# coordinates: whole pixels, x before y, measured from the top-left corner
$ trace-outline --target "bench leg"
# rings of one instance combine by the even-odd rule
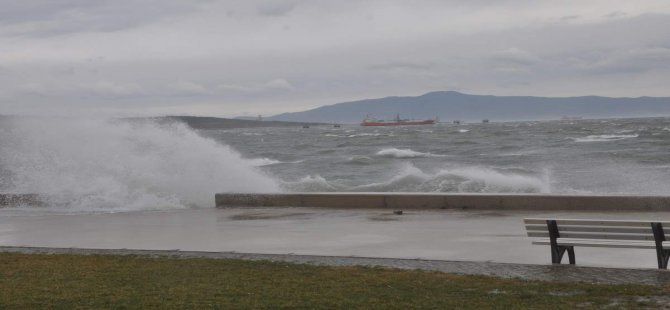
[[[560,247],[556,246],[551,246],[551,254],[552,264],[560,264],[563,254],[564,251],[561,251]]]
[[[575,264],[575,256],[574,247],[572,246],[551,246],[552,250],[551,251],[552,264],[561,264],[562,259],[564,255],[567,251],[570,264]]]
[[[663,242],[666,241],[664,229],[662,223],[655,222],[651,223],[652,233],[653,231],[656,247],[658,266],[659,269],[667,269],[668,261],[670,257],[670,250],[663,249]]]
[[[576,264],[575,257],[574,247],[572,246],[568,247],[567,246],[567,250],[569,258],[569,263],[573,265]]]
[[[657,254],[658,266],[659,269],[667,269],[669,258],[670,260],[670,250],[657,250]]]

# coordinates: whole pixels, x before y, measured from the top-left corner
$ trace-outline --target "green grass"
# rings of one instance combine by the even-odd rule
[[[0,253],[0,309],[25,308],[183,308],[328,309],[356,309],[467,308],[478,309],[543,308],[572,309],[576,307],[595,308],[610,306],[627,308],[656,307],[659,301],[668,301],[664,297],[670,290],[666,287],[635,285],[606,285],[554,283],[478,276],[465,276],[434,272],[358,267],[322,267],[306,265],[221,259],[189,259],[162,257],[95,255],[39,255]]]

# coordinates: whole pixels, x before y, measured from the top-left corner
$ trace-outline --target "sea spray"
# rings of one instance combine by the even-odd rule
[[[83,211],[111,211],[180,208],[198,206],[212,206],[214,192],[275,192],[279,190],[278,184],[255,167],[259,162],[243,159],[238,152],[213,140],[204,138],[181,123],[158,124],[150,121],[135,121],[43,118],[22,118],[14,120],[10,130],[5,130],[0,137],[0,164],[11,176],[3,190],[24,193],[37,193],[48,196],[50,206]]]

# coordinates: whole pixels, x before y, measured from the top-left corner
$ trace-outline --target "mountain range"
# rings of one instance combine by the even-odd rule
[[[402,118],[431,119],[436,117],[443,121],[457,120],[468,121],[480,121],[485,118],[494,121],[535,120],[548,120],[566,117],[597,118],[670,116],[670,97],[654,97],[618,98],[595,96],[566,97],[503,96],[473,95],[452,91],[436,91],[417,96],[379,98],[339,103],[320,107],[300,112],[285,113],[265,118],[264,120],[281,121],[334,123],[358,123],[368,115],[380,119],[393,119],[397,113]]]

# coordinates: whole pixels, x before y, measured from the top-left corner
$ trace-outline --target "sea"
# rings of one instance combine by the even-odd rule
[[[413,192],[668,195],[670,195],[670,118],[647,118],[469,123],[387,127],[362,127],[357,125],[259,128],[195,130],[182,123],[169,123],[140,120],[27,117],[0,119],[0,193],[36,193],[48,198],[48,206],[54,210],[108,212],[212,207],[214,193],[227,192]]]

